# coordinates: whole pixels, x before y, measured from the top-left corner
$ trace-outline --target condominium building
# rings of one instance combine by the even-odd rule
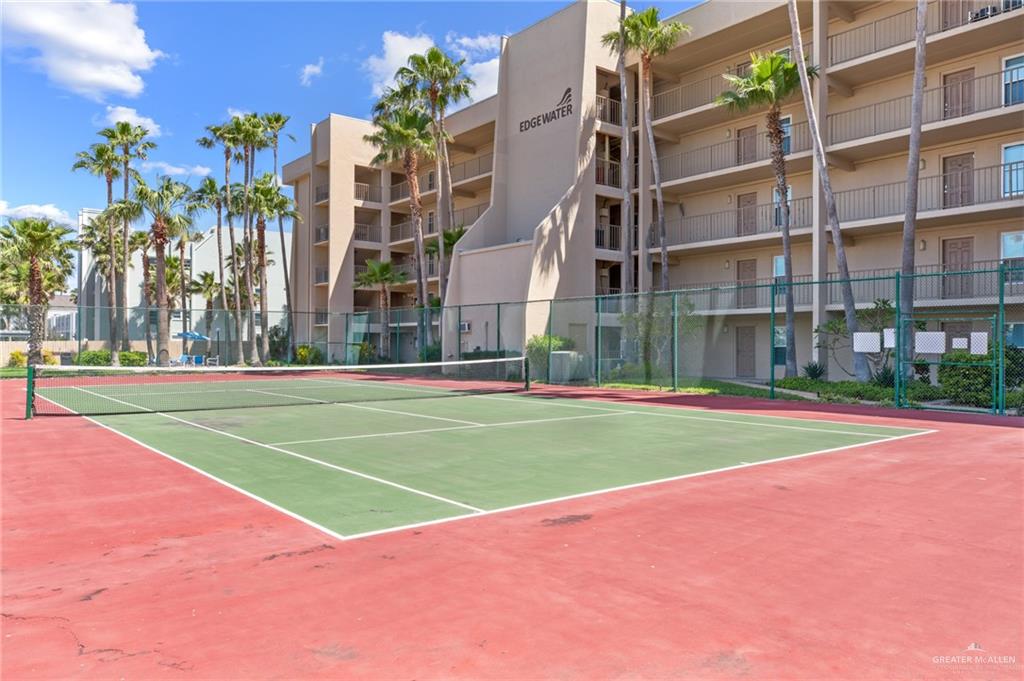
[[[497,95],[453,113],[448,120],[457,222],[469,228],[453,253],[444,305],[449,307],[618,293],[621,287],[622,135],[621,90],[615,60],[599,39],[617,26],[618,3],[576,2],[502,41]],[[665,203],[668,261],[662,263],[651,226],[657,219],[650,146],[637,124],[644,114],[645,94],[632,58],[626,86],[639,104],[634,116],[636,224],[640,226],[634,254],[640,291],[656,286],[665,267],[673,290],[769,283],[782,274],[780,216],[763,109],[736,114],[714,103],[727,84],[722,74],[745,72],[752,52],[791,50],[790,25],[785,1],[711,0],[670,18],[692,27],[671,52],[655,60],[651,113]],[[1000,262],[1024,263],[1024,4],[1021,0],[950,0],[929,4],[916,260],[918,273],[997,269]],[[816,114],[825,142],[851,274],[889,276],[900,266],[914,52],[914,2],[815,0],[799,3],[804,50],[819,74],[813,85]],[[293,270],[297,309],[351,313],[376,306],[378,293],[353,286],[356,273],[370,257],[412,268],[408,191],[399,167],[374,167],[374,150],[362,140],[372,124],[334,114],[311,127],[310,152],[283,168],[305,220],[294,230]],[[798,95],[784,105],[794,280],[819,284],[796,286],[797,352],[802,361],[827,359],[814,344],[812,329],[842,312],[836,262],[802,98]],[[706,344],[717,348],[702,370],[710,376],[767,378],[778,333],[772,328],[770,289],[742,288],[731,296],[716,296]],[[1007,300],[1024,300],[1024,282],[992,275],[919,281],[916,294],[918,308],[939,310],[990,304],[1001,285]],[[432,167],[422,173],[427,238],[436,238],[436,178]],[[507,348],[553,324],[540,310],[522,315],[522,329],[505,331]],[[348,340],[329,314],[299,332],[308,341]],[[858,307],[894,296],[889,279],[853,287]],[[585,322],[562,330],[581,350],[594,351],[594,330]],[[482,346],[481,328],[461,323],[456,343],[461,350]],[[414,285],[397,286],[392,305],[412,305]],[[941,326],[953,336],[973,327],[952,314]],[[432,291],[437,291],[436,267],[430,264]]]

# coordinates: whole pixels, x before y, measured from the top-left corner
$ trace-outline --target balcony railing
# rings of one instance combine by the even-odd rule
[[[327,242],[329,239],[329,225],[325,224],[316,227],[314,233],[314,243],[319,244]]]
[[[777,203],[740,207],[727,211],[683,217],[677,220],[670,220],[666,222],[667,241],[668,245],[677,245],[781,232],[782,210]],[[812,200],[808,197],[790,200],[790,230],[812,226]]]
[[[453,164],[450,169],[452,183],[454,184],[465,180],[474,177],[492,172],[493,162],[493,154],[489,153],[455,164]]]
[[[376,202],[381,202],[382,190],[381,186],[359,182],[354,182],[354,196],[355,200]]]
[[[928,211],[985,204],[1014,199],[1024,199],[1024,161],[995,166],[966,170],[919,179],[918,200],[918,211]],[[905,181],[839,192],[835,194],[838,215],[842,222],[898,216],[904,215],[907,187]]]
[[[314,312],[314,326],[324,326],[328,325],[329,318],[329,314],[327,310],[319,309]]]
[[[484,213],[490,204],[478,204],[473,206],[455,210],[453,214],[453,227],[469,227]],[[393,242],[412,239],[414,235],[412,221],[407,220],[391,226],[391,235],[390,240]],[[423,223],[424,235],[437,233],[437,220],[429,221],[425,219]]]
[[[621,226],[616,224],[598,223],[595,230],[595,244],[597,248],[611,250],[619,250],[621,247]]]
[[[961,266],[931,265],[915,267],[915,276],[903,279],[902,286],[908,285],[908,278],[913,280],[914,298],[917,302],[959,299],[989,299],[994,303],[998,300],[1000,284],[1000,260],[975,261],[966,269]],[[900,268],[882,268],[850,272],[851,284],[856,304],[869,304],[880,299],[895,302],[895,276]],[[1016,269],[1003,273],[1004,283],[1004,295],[1024,295],[1024,270]],[[837,305],[842,303],[842,287],[837,273],[829,273],[828,303]]]
[[[615,161],[603,159],[597,159],[595,163],[596,179],[597,184],[611,187],[620,188],[622,184],[620,164]]]
[[[830,64],[835,65],[913,41],[915,37],[916,9],[910,9],[829,37],[828,43]],[[1018,10],[1024,7],[1024,0],[952,0],[929,3],[926,14],[926,28],[929,36],[967,24],[980,22],[1004,12]]]
[[[700,174],[735,168],[769,159],[771,154],[771,146],[766,132],[755,135],[739,137],[728,141],[684,152],[659,157],[662,181],[670,181]],[[783,152],[788,154],[806,151],[811,148],[810,137],[806,123],[801,123],[790,126],[783,141]]]
[[[414,237],[414,229],[412,220],[407,220],[400,223],[391,225],[391,235],[390,240],[393,242],[411,239]],[[421,226],[424,236],[437,232],[436,222],[423,220]]]
[[[381,241],[381,229],[380,225],[361,224],[357,223],[354,227],[354,231],[353,236],[355,240],[378,243]]]
[[[329,281],[329,273],[327,268],[316,268],[314,271],[314,284],[327,284]]]
[[[772,304],[772,283],[776,282],[775,291],[776,297],[775,304],[777,308],[784,306],[785,286],[780,278],[761,278],[757,279],[722,282],[688,283],[681,286],[684,291],[686,299],[692,302],[696,310],[708,311],[732,309],[770,308]],[[798,307],[812,304],[813,287],[805,284],[813,280],[811,275],[795,275],[793,279],[794,302]]]
[[[329,196],[329,185],[325,184],[326,185],[320,185],[315,188],[315,202],[318,203],[328,200]]]
[[[1024,69],[1020,67],[1002,72],[994,73],[959,82],[925,90],[923,96],[922,124],[953,119],[1016,104],[1024,104],[1024,88],[1013,86],[1012,80],[1024,81]],[[910,124],[911,94],[901,97],[843,112],[830,115],[828,119],[830,142],[834,144],[908,128]]]
[[[621,102],[602,95],[597,95],[595,101],[596,114],[599,120],[615,125],[622,125]]]
[[[394,269],[396,272],[405,273],[410,281],[414,281],[416,274],[416,269],[415,262],[410,261],[395,264]],[[426,273],[428,277],[432,277],[437,276],[437,260],[429,257],[426,261]]]
[[[460,209],[456,209],[453,213],[453,226],[457,227],[459,226],[468,227],[475,223],[478,218],[486,211],[489,206],[486,202]]]

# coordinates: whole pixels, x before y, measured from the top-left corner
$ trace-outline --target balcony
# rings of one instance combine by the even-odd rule
[[[621,171],[621,166],[619,162],[605,159],[596,159],[595,164],[596,183],[599,185],[616,188],[621,188],[622,184]]]
[[[918,225],[938,225],[962,221],[964,214],[970,214],[973,219],[985,218],[994,219],[1019,215],[1024,201],[1024,161],[921,178],[918,191]],[[838,214],[844,228],[852,227],[847,223],[903,223],[907,188],[905,181],[839,192],[835,194]]]
[[[596,116],[598,120],[613,125],[620,126],[622,123],[621,102],[601,95],[597,95],[595,101]]]
[[[358,201],[362,201],[380,203],[382,198],[382,190],[381,186],[377,185],[359,182],[354,182],[354,199]]]
[[[774,175],[768,162],[771,156],[771,145],[766,132],[754,135],[744,136],[708,146],[665,156],[659,158],[662,182],[668,183],[686,184],[688,190],[710,189],[741,182],[770,178]],[[787,169],[791,172],[798,172],[810,168],[810,155],[811,143],[807,123],[801,123],[790,126],[783,142],[783,149],[786,156],[803,155],[800,159],[788,158]]]
[[[785,308],[785,288],[780,279],[770,278],[725,282],[685,283],[681,286],[681,299],[693,305],[695,312],[706,314],[734,310],[765,312],[772,308],[772,284],[775,283],[775,306],[777,310]],[[806,307],[812,305],[813,286],[807,284],[812,281],[811,275],[795,275],[793,279],[794,302],[797,307]]]
[[[598,223],[595,230],[595,246],[599,249],[612,250],[616,251],[622,248],[621,237],[621,226],[616,224]]]
[[[416,266],[413,260],[394,264],[394,271],[406,274],[409,283],[415,283],[416,271]],[[436,259],[428,257],[426,261],[426,273],[428,278],[430,278],[438,276],[438,269]]]
[[[775,203],[737,207],[732,210],[700,215],[687,216],[677,220],[670,220],[666,222],[667,243],[670,247],[732,239],[781,234],[781,208]],[[812,227],[812,198],[806,197],[790,200],[790,230],[796,230]]]
[[[453,190],[462,183],[490,174],[493,168],[493,154],[487,153],[450,166]],[[435,172],[431,170],[419,176],[419,189],[422,196],[438,189]],[[403,181],[391,186],[390,200],[392,203],[409,198],[410,191],[407,181]],[[487,182],[479,182],[481,189]]]
[[[1024,92],[1019,86],[1015,87],[1011,80],[1024,81],[1024,70],[1019,68],[985,75],[961,82],[924,90],[922,117],[922,145],[926,146],[959,140],[966,134],[972,136],[997,133],[1019,128],[1021,115],[1024,111]],[[911,95],[901,97],[828,116],[830,149],[851,160],[866,158],[874,154],[891,151],[893,138],[909,135]],[[857,141],[880,137],[863,143]]]
[[[410,240],[414,238],[414,228],[412,220],[408,220],[395,224],[391,225],[390,238],[391,242]],[[421,224],[424,236],[437,233],[436,222],[429,222],[424,219]]]
[[[456,209],[453,213],[453,226],[458,227],[468,227],[475,223],[480,216],[486,211],[490,204],[488,203],[482,203],[460,209]]]
[[[329,282],[329,272],[327,268],[316,268],[314,271],[314,279],[313,281],[314,285],[327,285]]]
[[[958,0],[954,1],[929,3],[926,18],[926,29],[929,36],[928,55],[930,61],[940,62],[964,54],[1019,38],[1019,26],[1014,27],[1012,13],[1024,7],[1024,0]],[[834,67],[880,56],[884,59],[903,48],[909,53],[909,68],[912,68],[916,17],[916,9],[910,9],[828,37],[829,64]],[[906,55],[900,55],[899,63],[882,64],[870,72],[851,79],[844,72],[843,79],[850,85],[857,85],[885,74],[898,73],[909,69]],[[970,27],[966,31],[972,34],[976,28],[979,35],[970,37],[963,31],[957,31],[960,48],[951,45],[936,49],[933,43],[940,42],[932,38],[961,27]]]
[[[314,245],[321,245],[326,244],[329,240],[329,225],[323,224],[324,225],[317,226],[314,231]]]
[[[469,227],[484,213],[490,204],[478,204],[460,209],[456,209],[453,213],[453,227]],[[412,220],[407,220],[391,225],[390,238],[391,243],[414,239]],[[425,236],[436,234],[438,230],[436,221],[424,220],[422,226]]]
[[[329,185],[325,184],[316,187],[314,194],[315,203],[320,203],[328,201],[329,197]]]
[[[314,313],[314,326],[327,326],[329,321],[329,314],[327,310],[323,309],[317,309]]]
[[[354,240],[375,243],[381,243],[381,225],[364,224],[356,223],[354,226],[353,236]]]
[[[1003,279],[1003,290],[1006,297],[1024,295],[1024,269],[1013,269],[999,273],[1001,261],[997,260],[976,261],[969,270],[950,270],[944,265],[928,265],[915,267],[913,279],[915,305],[941,305],[945,301],[980,300],[994,304],[998,303],[1001,275]],[[879,299],[895,302],[895,278],[900,268],[882,268],[850,272],[851,282],[855,303],[862,306],[869,306]],[[828,305],[838,307],[842,306],[842,287],[836,273],[829,273]],[[909,278],[903,278],[902,285],[907,285]]]

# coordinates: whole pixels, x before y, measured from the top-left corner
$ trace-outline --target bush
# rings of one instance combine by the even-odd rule
[[[373,345],[366,341],[364,341],[359,344],[358,349],[357,364],[374,364],[378,359],[376,349]]]
[[[27,367],[27,354],[19,350],[15,350],[10,353],[7,365],[9,367]]]
[[[295,364],[304,365],[322,365],[324,362],[323,352],[317,347],[308,345],[301,345],[296,348]]]
[[[548,352],[573,350],[575,346],[572,339],[555,335],[534,335],[527,341],[526,355],[531,366],[531,374],[535,376],[542,376],[546,375],[547,360]]]
[[[872,383],[878,386],[889,388],[895,387],[896,374],[893,368],[887,365],[886,365],[879,368],[872,377]]]
[[[442,353],[442,346],[440,341],[427,345],[423,350],[421,354],[421,361],[426,362],[434,362],[441,361]]]
[[[938,378],[945,397],[956,404],[978,407],[992,407],[992,371],[990,366],[965,366],[992,360],[991,348],[987,355],[974,355],[965,350],[957,350],[944,354],[938,369]]]
[[[75,356],[73,360],[75,364],[87,366],[111,366],[111,352],[108,350],[86,350]],[[119,356],[121,366],[146,366],[148,362],[147,354],[142,351],[120,351]]]
[[[287,360],[289,339],[285,329],[281,324],[276,324],[268,329],[268,340],[270,357],[277,360]]]
[[[803,372],[805,377],[814,380],[822,379],[825,375],[827,370],[824,364],[812,361],[803,366]]]
[[[501,358],[518,357],[519,353],[507,350],[474,350],[461,353],[461,360],[495,359]]]

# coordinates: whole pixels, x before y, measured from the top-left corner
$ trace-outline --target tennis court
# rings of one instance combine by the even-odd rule
[[[559,500],[883,442],[932,432],[928,430],[574,399],[545,390],[527,390],[525,361],[518,359],[370,367],[334,367],[276,370],[220,369],[122,370],[41,369],[33,381],[36,415],[80,414],[138,443],[342,540],[410,527],[460,519]]]

